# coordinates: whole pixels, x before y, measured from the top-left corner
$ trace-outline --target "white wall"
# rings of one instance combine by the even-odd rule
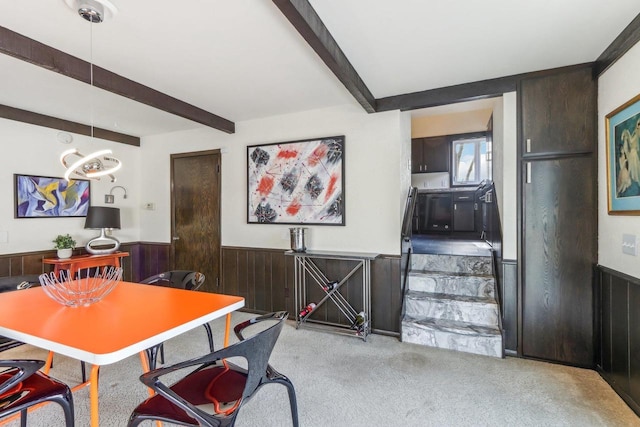
[[[632,48],[619,60],[608,69],[598,80],[598,224],[598,260],[599,264],[635,277],[640,277],[640,263],[638,257],[622,253],[622,234],[631,234],[640,236],[640,218],[636,216],[614,216],[608,214],[607,177],[605,130],[605,116],[640,93],[640,42]]]
[[[409,141],[408,121],[399,111],[371,114],[365,112],[357,104],[292,114],[236,123],[236,134],[229,135],[210,129],[179,132],[145,138],[142,145],[141,185],[144,190],[141,203],[151,202],[156,204],[156,211],[141,211],[141,241],[168,242],[170,238],[170,154],[222,148],[222,245],[227,246],[256,247],[285,249],[289,247],[289,225],[246,224],[247,184],[246,180],[247,152],[245,146],[345,134],[345,194],[346,226],[309,226],[306,243],[310,250],[362,251],[399,255],[402,211],[408,183],[407,156]]]
[[[128,199],[123,199],[122,189],[114,191],[116,204],[106,206],[120,207],[122,229],[113,231],[113,235],[122,242],[139,241],[139,210],[138,167],[140,156],[140,148],[98,139],[91,141],[89,137],[73,134],[74,141],[68,146],[57,141],[57,130],[32,125],[4,119],[0,119],[0,139],[3,143],[4,154],[0,158],[0,198],[3,202],[0,206],[0,232],[8,232],[8,242],[0,242],[0,254],[53,249],[52,240],[59,234],[69,233],[77,242],[78,246],[84,246],[88,240],[98,235],[96,230],[84,230],[84,218],[48,218],[14,219],[14,173],[47,176],[62,177],[65,171],[59,160],[60,154],[73,146],[85,155],[102,148],[111,148],[114,155],[122,161],[123,167],[117,174],[117,183],[111,183],[108,177],[90,183],[92,206],[104,206],[104,197],[114,185],[123,185],[128,191]]]
[[[517,144],[517,97],[516,92],[510,92],[503,95],[503,119],[502,128],[503,140],[502,147],[502,172],[503,176],[502,191],[502,203],[500,214],[502,222],[503,242],[503,259],[508,259],[513,260],[517,259]]]

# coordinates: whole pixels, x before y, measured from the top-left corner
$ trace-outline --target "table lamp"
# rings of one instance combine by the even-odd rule
[[[106,229],[120,229],[120,209],[109,207],[89,207],[85,224],[85,229],[101,229],[100,236],[90,240],[85,247],[88,253],[93,254],[107,254],[112,253],[119,249],[120,243],[116,238],[106,235]],[[96,246],[104,246],[107,245],[113,245],[109,247],[96,248]]]

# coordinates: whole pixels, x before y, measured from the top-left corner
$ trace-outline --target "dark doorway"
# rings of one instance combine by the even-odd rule
[[[173,269],[198,271],[205,274],[206,279],[201,289],[210,292],[218,292],[220,272],[220,247],[221,243],[220,222],[220,198],[221,188],[220,169],[221,159],[219,149],[209,151],[175,154],[171,155],[172,242],[171,247],[171,264]]]

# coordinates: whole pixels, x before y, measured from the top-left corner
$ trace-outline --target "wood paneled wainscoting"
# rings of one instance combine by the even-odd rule
[[[637,308],[640,304],[640,279],[598,265],[595,276],[596,317],[595,325],[596,345],[596,367],[602,376],[636,413],[640,416],[640,327],[640,312]]]
[[[170,268],[169,259],[169,244],[159,243],[131,242],[133,243],[123,243],[120,248],[121,251],[129,252],[130,256],[122,258],[123,280],[137,282],[149,276],[165,271]],[[40,274],[52,271],[52,265],[43,265],[42,260],[46,258],[53,258],[57,257],[56,250],[38,251],[0,255],[0,277]],[[86,253],[83,247],[73,250],[73,255],[80,255]]]
[[[294,268],[293,257],[283,255],[285,250],[279,249],[236,247],[222,247],[222,280],[217,292],[243,296],[245,300],[245,309],[261,313],[285,309],[293,316],[302,307],[294,307]],[[398,334],[401,303],[400,272],[400,256],[382,255],[371,263],[372,325],[374,331],[379,333]],[[330,277],[342,277],[350,268],[345,261],[335,260],[327,260],[317,265]],[[325,321],[347,324],[337,309],[326,303],[316,315]],[[357,301],[361,296],[359,287],[353,285],[362,279],[361,274],[356,274],[349,279],[348,294],[348,298]],[[318,286],[318,295],[310,294],[319,299],[323,292]]]

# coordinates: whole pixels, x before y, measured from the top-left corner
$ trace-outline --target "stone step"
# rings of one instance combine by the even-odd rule
[[[461,273],[445,273],[414,271],[410,271],[408,277],[407,288],[412,291],[436,293],[442,293],[467,296],[475,296],[491,298],[495,298],[495,280],[493,276],[487,275],[472,275]]]
[[[499,313],[498,306],[494,298],[471,296],[466,296],[438,293],[412,291],[410,290],[405,293],[405,315],[417,318],[436,318],[445,320],[466,322],[478,325],[498,328],[499,323]]]
[[[406,315],[402,320],[401,327],[402,341],[427,346],[471,353],[495,357],[504,357],[503,350],[502,336],[499,329],[490,327],[476,325],[465,322],[428,318],[414,318]]]
[[[493,273],[492,258],[485,256],[446,255],[424,254],[411,254],[411,259],[410,270],[417,271],[445,272],[454,273],[463,273],[481,275],[490,275]]]

